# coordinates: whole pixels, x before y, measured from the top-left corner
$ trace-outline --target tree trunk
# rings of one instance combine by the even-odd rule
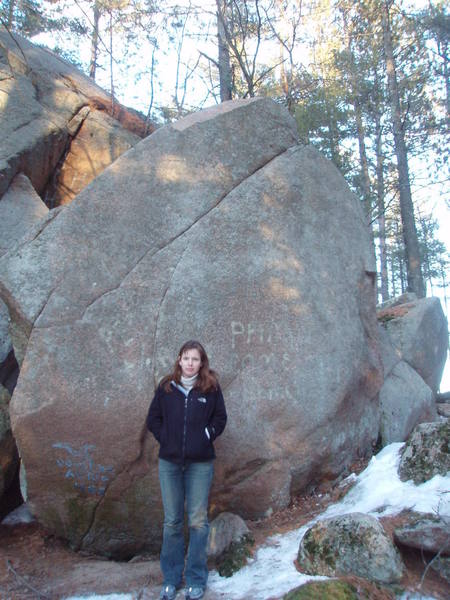
[[[112,7],[109,11],[109,38],[110,70],[110,82],[111,104],[111,113],[114,117],[115,103],[114,75],[113,66],[114,68],[113,51],[113,22]]]
[[[382,4],[382,18],[383,40],[391,107],[391,115],[397,163],[399,193],[406,261],[408,286],[408,290],[416,293],[418,297],[425,297],[425,289],[421,269],[418,239],[414,216],[414,211],[411,193],[408,167],[407,152],[400,109],[400,105],[391,32],[390,21],[390,1],[384,0]]]
[[[376,160],[376,172],[377,180],[376,184],[377,200],[379,245],[380,263],[380,289],[383,303],[389,299],[388,270],[387,265],[386,242],[385,210],[384,195],[384,158],[382,152],[382,138],[381,115],[377,109],[375,116],[375,130],[376,138],[375,142]]]
[[[89,76],[95,81],[98,53],[99,30],[100,10],[99,1],[95,0],[94,6],[93,21],[93,27],[91,39],[91,54],[89,70]]]
[[[220,98],[221,102],[227,101],[232,99],[232,74],[229,51],[224,24],[225,12],[225,0],[216,0],[217,13],[218,47],[218,60],[220,89]]]

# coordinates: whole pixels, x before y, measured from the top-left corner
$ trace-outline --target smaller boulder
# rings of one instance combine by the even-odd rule
[[[222,577],[230,577],[245,565],[250,554],[254,541],[247,526],[242,518],[232,513],[226,512],[222,512],[210,523],[210,529],[207,552],[209,557],[214,557],[217,570]]]
[[[422,514],[412,513],[408,523],[394,530],[394,539],[396,543],[413,548],[433,553],[450,554],[450,531],[448,522],[436,515],[430,514],[424,515]]]
[[[380,392],[380,433],[383,446],[396,442],[404,442],[416,425],[421,422],[430,422],[437,418],[434,396],[432,391],[415,370],[410,367],[406,362],[400,361],[392,370],[385,380]]]
[[[389,598],[395,599],[395,594],[383,587],[381,590],[379,585],[360,578],[352,577],[352,581],[333,580],[323,581],[315,581],[309,582],[294,589],[284,596],[282,600],[368,600],[370,597],[371,600],[380,599],[386,600]]]
[[[433,297],[419,299],[383,308],[378,312],[378,319],[385,327],[390,337],[398,356],[416,370],[435,394],[438,390],[447,356],[448,346],[448,325],[439,298]]]
[[[360,513],[353,513],[319,521],[307,531],[300,544],[298,555],[298,566],[302,572],[313,575],[336,576],[354,575],[381,583],[392,583],[397,582],[401,579],[403,571],[403,565],[400,555],[376,518]]]
[[[235,514],[227,512],[222,512],[210,524],[210,528],[207,553],[211,557],[215,557],[220,555],[230,546],[232,542],[239,542],[243,536],[250,532],[245,522],[242,518]]]
[[[314,600],[318,599],[329,600],[361,600],[361,596],[357,592],[356,588],[347,582],[336,580],[330,581],[310,582],[292,590],[282,598],[285,600]]]
[[[448,420],[431,423],[423,423],[418,425],[411,434],[402,450],[399,468],[399,476],[402,481],[413,480],[415,484],[423,483],[438,474],[446,476],[450,469],[450,451],[449,447],[450,431],[450,422]]]

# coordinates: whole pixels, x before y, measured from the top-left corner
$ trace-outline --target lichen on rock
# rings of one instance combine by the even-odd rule
[[[307,531],[300,544],[298,555],[298,566],[302,572],[312,575],[338,576],[345,575],[354,575],[382,583],[398,582],[402,578],[403,564],[398,552],[378,521],[373,517],[360,513],[353,513],[319,521]]]
[[[450,450],[449,446],[450,434],[450,420],[419,424],[413,431],[402,450],[399,468],[399,476],[402,481],[413,480],[416,485],[424,482],[439,474],[445,476],[450,469]]]

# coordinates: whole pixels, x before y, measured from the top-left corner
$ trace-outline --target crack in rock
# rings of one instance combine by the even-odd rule
[[[182,252],[180,257],[176,263],[174,267],[173,271],[170,277],[165,290],[163,294],[158,308],[156,320],[153,347],[153,359],[156,355],[156,351],[157,337],[158,330],[161,311],[164,302],[168,292],[171,286],[176,273],[177,269],[183,258],[186,252],[189,247],[189,241],[187,241],[186,245]],[[156,371],[155,373],[156,362],[157,361],[153,360],[153,381],[155,381]]]

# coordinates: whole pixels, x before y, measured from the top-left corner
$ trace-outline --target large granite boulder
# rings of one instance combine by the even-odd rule
[[[102,165],[111,163],[122,152],[138,142],[146,133],[146,122],[141,116],[117,103],[88,77],[50,51],[37,47],[17,34],[8,31],[0,25],[0,137],[2,141],[0,152],[0,197],[5,193],[15,175],[22,172],[27,175],[36,191],[52,207],[57,204],[66,202],[95,176]],[[71,149],[71,143],[80,131],[82,139]],[[104,127],[109,128],[110,137],[104,134]],[[110,128],[110,117],[114,118],[115,124]],[[99,150],[99,143],[102,139],[106,142]],[[96,141],[96,136],[100,131],[100,138]],[[90,123],[84,127],[86,119]],[[91,166],[86,168],[87,161]]]
[[[171,367],[178,347],[188,338],[202,339],[221,378],[229,416],[227,428],[217,443],[216,477],[212,494],[215,511],[227,510],[255,518],[289,503],[290,494],[323,477],[333,477],[369,448],[378,435],[378,392],[382,383],[374,300],[374,257],[361,208],[335,167],[311,148],[297,145],[295,122],[284,109],[266,98],[224,103],[156,131],[113,163],[45,226],[36,238],[0,259],[0,286],[16,325],[29,340],[10,415],[27,472],[28,498],[34,512],[48,529],[71,540],[74,546],[110,554],[130,555],[140,548],[159,544],[162,518],[156,467],[157,443],[143,448],[142,427],[157,380]],[[145,474],[141,456],[146,455],[151,467]]]
[[[321,520],[314,524],[305,534],[300,543],[297,560],[300,571],[312,575],[339,576],[354,575],[381,583],[393,583],[401,580],[403,572],[403,563],[399,553],[379,522],[375,517],[359,513],[352,513],[345,515]]]
[[[449,340],[448,335],[448,324],[439,299],[434,297],[418,299],[410,296],[406,302],[400,304],[397,302],[390,306],[385,306],[378,312],[378,317],[386,329],[399,357],[415,369],[435,394],[439,387],[447,356]]]

